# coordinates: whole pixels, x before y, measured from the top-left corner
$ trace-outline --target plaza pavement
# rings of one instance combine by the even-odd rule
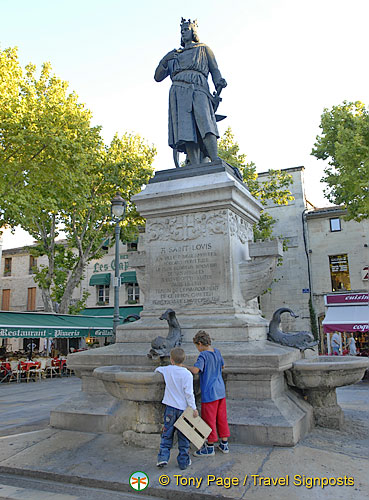
[[[369,484],[369,384],[367,380],[337,390],[338,400],[345,412],[345,428],[341,431],[317,428],[293,448],[250,446],[231,443],[231,451],[227,456],[217,452],[215,456],[201,459],[193,457],[191,466],[185,471],[180,471],[176,464],[174,448],[168,467],[161,469],[156,468],[156,450],[125,447],[120,436],[66,431],[50,428],[47,423],[48,412],[80,388],[79,380],[72,377],[26,384],[0,384],[0,499],[45,500],[70,500],[82,498],[109,500],[131,498],[206,499],[211,498],[296,500],[327,499],[363,500],[368,498]],[[332,482],[344,477],[353,479],[353,486],[308,486],[292,484],[308,478],[331,478]],[[136,495],[129,485],[129,476],[136,471],[144,471],[149,477],[149,487]],[[289,485],[266,485],[273,478],[285,483],[287,475]],[[169,480],[168,486],[159,485],[159,477],[165,474]],[[225,487],[227,479],[240,483],[229,488]],[[218,478],[218,484],[211,479]],[[267,478],[260,483],[260,477]]]

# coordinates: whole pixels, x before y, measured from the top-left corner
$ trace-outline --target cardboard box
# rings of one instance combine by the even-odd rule
[[[193,409],[188,406],[183,413],[173,425],[179,430],[195,445],[197,449],[200,449],[211,432],[211,427],[203,420],[199,416],[195,418],[193,416]]]

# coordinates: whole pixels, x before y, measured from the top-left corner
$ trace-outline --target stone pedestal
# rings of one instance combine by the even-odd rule
[[[293,363],[293,368],[287,371],[286,374],[289,385],[294,386],[301,390],[313,408],[315,425],[336,429],[343,429],[344,421],[343,411],[337,403],[336,388],[355,383],[361,380],[369,364],[368,358],[347,356],[318,356],[320,357],[300,360]]]
[[[313,406],[314,420],[315,424],[321,427],[325,427],[339,430],[343,428],[344,422],[344,416],[341,407],[337,404],[336,388],[331,389],[308,389],[304,391],[307,397],[307,401]]]
[[[245,185],[233,176],[233,170],[221,161],[197,167],[187,167],[180,169],[158,172],[152,182],[139,194],[133,197],[139,212],[146,220],[144,239],[145,252],[139,252],[131,257],[130,265],[135,268],[140,286],[144,291],[145,303],[140,322],[133,324],[130,330],[120,328],[116,338],[118,342],[144,342],[153,340],[153,331],[166,335],[168,325],[158,323],[158,317],[168,308],[174,309],[182,327],[185,341],[190,341],[198,329],[210,329],[213,341],[242,341],[266,339],[266,322],[260,315],[256,301],[244,300],[240,283],[240,263],[250,261],[249,242],[252,242],[252,227],[259,217],[261,206],[250,194]]]
[[[51,425],[64,428],[76,429],[87,419],[90,423],[94,396],[100,407],[104,399],[106,405],[105,420],[99,413],[99,426],[105,426],[103,432],[115,432],[118,427],[127,436],[133,433],[137,441],[137,413],[132,411],[133,400],[120,401],[107,393],[101,381],[92,375],[96,367],[117,365],[121,367],[122,377],[126,378],[127,372],[152,372],[159,362],[147,358],[151,342],[158,335],[167,336],[169,326],[158,318],[168,308],[174,309],[183,332],[183,346],[187,357],[186,364],[194,364],[198,354],[192,342],[193,335],[200,329],[206,329],[225,359],[225,378],[228,401],[229,419],[233,438],[243,443],[292,446],[309,430],[312,423],[311,407],[288,388],[284,380],[284,373],[301,356],[298,350],[280,346],[266,341],[267,321],[261,316],[256,298],[271,282],[273,269],[281,252],[279,242],[252,243],[252,226],[259,219],[261,207],[227,164],[220,161],[193,167],[187,167],[158,172],[143,191],[134,197],[139,213],[146,218],[146,231],[144,235],[144,251],[136,252],[130,259],[130,264],[136,271],[139,284],[146,297],[140,321],[120,326],[117,333],[117,343],[110,346],[68,356],[68,364],[84,382],[80,409],[75,401],[55,410],[51,417]],[[91,413],[86,406],[86,394],[91,405]]]

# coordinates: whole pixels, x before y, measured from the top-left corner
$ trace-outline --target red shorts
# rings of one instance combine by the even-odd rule
[[[218,436],[221,438],[225,438],[230,436],[229,426],[227,420],[226,400],[227,399],[223,398],[218,400],[206,403],[201,403],[201,418],[213,429],[208,437],[208,442],[213,443],[218,441]]]

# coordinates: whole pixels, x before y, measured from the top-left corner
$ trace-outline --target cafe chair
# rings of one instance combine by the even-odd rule
[[[39,362],[39,366],[35,369],[36,373],[40,381],[42,378],[46,378],[46,369],[47,359],[40,359]]]
[[[41,379],[42,372],[41,367],[41,361],[35,361],[35,364],[31,366],[28,367],[27,372],[27,382],[29,382],[30,378],[33,377],[33,380],[36,381],[37,377],[40,381]]]
[[[36,381],[36,374],[37,364],[33,364],[32,366],[26,365],[26,380],[27,384],[30,380]]]
[[[53,360],[49,358],[46,361],[45,374],[50,376],[52,379],[53,375],[59,375],[59,368],[53,364]]]
[[[14,381],[19,382],[22,371],[20,368],[20,363],[17,361],[10,361],[11,368],[11,372],[10,376],[9,381],[10,382]]]
[[[0,383],[7,382],[8,382],[11,376],[11,368],[9,363],[0,363]]]

